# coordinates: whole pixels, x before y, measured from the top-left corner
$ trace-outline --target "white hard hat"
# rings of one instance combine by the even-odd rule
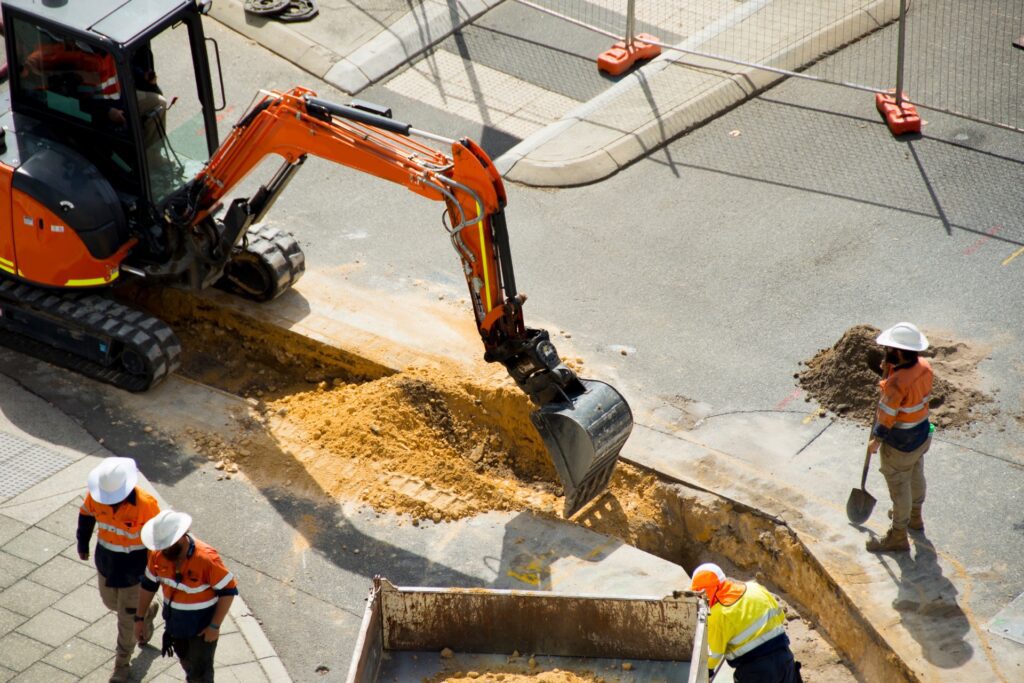
[[[929,345],[927,338],[914,324],[907,322],[900,322],[880,333],[876,340],[879,345],[919,352],[927,349]]]
[[[138,479],[138,471],[134,459],[121,457],[107,457],[88,474],[87,485],[90,494],[94,500],[100,503],[110,505],[122,502],[136,486]]]
[[[164,510],[145,523],[140,533],[143,544],[149,549],[155,551],[163,550],[175,544],[188,530],[192,523],[192,517],[186,513],[170,510]]]
[[[698,566],[694,571],[692,575],[691,586],[691,590],[704,590],[710,594],[715,591],[707,589],[715,587],[726,579],[724,572],[717,564],[711,563],[705,563]]]

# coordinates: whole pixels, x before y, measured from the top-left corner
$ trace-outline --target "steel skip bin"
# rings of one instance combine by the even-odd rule
[[[604,677],[614,670],[614,677],[624,681],[653,682],[705,683],[708,679],[706,618],[707,606],[702,596],[684,590],[667,597],[610,597],[510,590],[398,587],[377,576],[373,584],[347,679],[349,683],[443,680],[445,672],[537,672],[556,668]],[[536,667],[526,665],[532,656]]]

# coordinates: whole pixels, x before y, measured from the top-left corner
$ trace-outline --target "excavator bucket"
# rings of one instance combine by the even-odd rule
[[[548,403],[531,414],[531,419],[541,436],[563,484],[565,494],[564,515],[567,519],[605,489],[613,473],[618,456],[632,429],[633,421],[631,409],[623,397],[611,386],[603,382],[580,378],[584,391],[565,400]]]

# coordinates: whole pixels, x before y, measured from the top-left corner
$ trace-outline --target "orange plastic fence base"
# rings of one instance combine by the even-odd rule
[[[904,92],[901,104],[897,106],[894,90],[892,94],[877,93],[875,98],[876,102],[876,107],[885,119],[888,127],[894,136],[898,136],[913,133],[921,133],[921,120],[915,106],[906,99],[906,95]]]
[[[656,37],[642,33],[635,36],[631,46],[622,41],[617,42],[613,47],[600,54],[597,59],[598,69],[611,75],[618,76],[630,69],[637,60],[644,60],[653,58],[661,54],[661,48],[646,41],[659,41]]]

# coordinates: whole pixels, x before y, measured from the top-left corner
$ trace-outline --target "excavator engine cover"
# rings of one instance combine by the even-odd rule
[[[632,429],[633,420],[630,406],[614,388],[604,382],[579,378],[585,390],[576,396],[568,396],[566,400],[550,402],[531,414],[531,419],[542,438],[565,489],[564,517],[569,518],[608,485],[620,452]]]

